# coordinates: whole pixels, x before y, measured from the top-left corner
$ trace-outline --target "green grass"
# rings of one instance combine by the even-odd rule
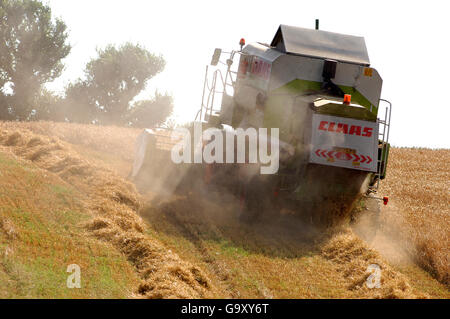
[[[218,244],[219,244],[220,248],[220,252],[236,258],[249,256],[249,251],[246,250],[242,247],[233,245],[233,244],[226,240],[220,240]]]
[[[84,210],[82,202],[87,199],[75,189],[50,173],[45,173],[31,164],[16,160],[10,155],[0,153],[0,288],[0,298],[125,298],[130,296],[137,284],[138,279],[131,264],[111,246],[89,236],[82,225],[92,217],[90,213]],[[68,274],[67,267],[71,264],[78,264],[81,269],[81,289],[68,289],[67,284]]]

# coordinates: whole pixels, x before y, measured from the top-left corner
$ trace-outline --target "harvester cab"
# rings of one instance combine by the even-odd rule
[[[195,119],[207,127],[227,127],[233,130],[250,128],[278,128],[278,141],[293,148],[288,159],[281,162],[277,173],[263,181],[257,178],[251,184],[252,191],[263,197],[269,192],[285,196],[286,200],[294,201],[301,210],[309,210],[321,220],[327,219],[326,215],[340,214],[357,206],[361,198],[379,199],[375,196],[380,181],[385,177],[389,151],[389,135],[391,112],[391,103],[381,98],[382,80],[377,70],[371,67],[364,39],[360,37],[284,25],[280,25],[271,43],[251,43],[246,45],[244,38],[239,42],[240,50],[225,53],[220,49],[215,49],[210,65],[206,67],[201,107]],[[205,165],[206,170],[211,174],[211,166]],[[227,54],[226,61],[220,60]]]

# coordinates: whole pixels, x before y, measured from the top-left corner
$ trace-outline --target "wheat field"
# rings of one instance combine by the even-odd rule
[[[121,228],[128,231],[130,223],[137,226],[131,227],[138,237],[143,233],[152,233],[150,244],[170,249],[169,257],[159,249],[167,266],[155,275],[162,284],[162,288],[151,293],[152,288],[147,279],[149,266],[140,266],[141,260],[137,258],[135,266],[144,282],[140,286],[141,294],[163,297],[167,278],[176,278],[174,287],[188,277],[193,283],[185,294],[189,296],[243,297],[258,298],[282,297],[375,298],[449,297],[450,199],[450,150],[437,150],[413,148],[391,148],[386,181],[382,181],[378,196],[389,196],[389,204],[382,208],[381,228],[370,248],[347,229],[323,236],[312,245],[291,242],[299,236],[282,234],[270,225],[260,225],[260,232],[229,222],[228,216],[212,215],[225,223],[217,225],[217,220],[207,221],[213,217],[205,217],[201,207],[184,199],[174,199],[157,207],[150,201],[145,203],[140,212],[146,222],[142,223],[139,216],[132,216],[140,211],[133,205],[140,196],[127,182],[120,182],[118,178],[125,178],[129,173],[134,154],[134,143],[141,130],[115,127],[45,122],[30,123],[14,122],[0,122],[0,132],[4,138],[3,143],[15,147],[26,156],[33,156],[34,152],[23,150],[28,142],[35,152],[41,149],[47,157],[49,153],[68,150],[70,156],[78,159],[75,166],[100,167],[99,178],[105,182],[109,175],[114,181],[109,190],[105,188],[95,194],[91,209],[95,218],[86,227],[99,238],[109,240],[126,253],[131,247],[125,247],[110,236],[115,232],[122,234]],[[365,265],[374,260],[385,268],[387,274],[386,289],[377,293],[360,287],[366,276]],[[412,276],[420,274],[422,280],[406,276],[391,266],[399,255],[423,269],[447,288],[441,287],[419,271],[415,271]],[[85,180],[76,180],[82,189],[93,194],[96,183],[91,185]],[[117,186],[126,196],[116,203],[110,194]],[[116,215],[107,217],[101,208],[103,202],[110,211],[117,211]],[[431,287],[424,293],[416,282],[422,281]],[[223,208],[213,203],[206,203],[212,210],[217,211]],[[279,267],[285,271],[289,279],[280,278]],[[125,205],[126,214],[121,213],[118,205]],[[178,253],[183,262],[172,256],[172,251]],[[292,280],[299,271],[303,279]],[[45,143],[53,145],[54,149],[46,148]],[[272,233],[272,239],[265,238],[267,233]],[[167,288],[167,294],[174,292],[173,288]],[[84,171],[77,173],[85,179]],[[120,202],[131,197],[131,202]],[[36,145],[31,142],[37,135]],[[18,141],[14,141],[14,134],[18,135]],[[100,199],[104,194],[107,200]],[[175,224],[170,222],[175,217]]]
[[[385,232],[397,238],[402,242],[416,262],[432,273],[441,281],[448,285],[450,284],[450,156],[450,150],[446,149],[435,150],[419,148],[392,148],[388,165],[388,172],[386,180],[382,182],[380,192],[389,196],[391,203],[383,210],[383,224]]]

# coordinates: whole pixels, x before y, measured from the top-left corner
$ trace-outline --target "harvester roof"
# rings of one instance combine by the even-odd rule
[[[319,30],[308,29],[297,27],[284,25],[280,25],[279,29],[271,43],[271,46],[284,53],[299,55],[318,58],[331,59],[343,62],[353,63],[368,66],[370,65],[368,54],[364,38],[362,37],[341,34]]]

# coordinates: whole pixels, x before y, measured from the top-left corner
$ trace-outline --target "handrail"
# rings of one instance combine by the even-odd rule
[[[377,120],[378,123],[383,125],[383,133],[378,132],[378,138],[382,137],[381,138],[381,158],[377,159],[378,166],[376,175],[377,177],[377,182],[375,190],[378,190],[381,177],[386,168],[386,162],[388,154],[386,147],[389,143],[390,126],[392,109],[392,103],[389,101],[384,99],[380,99],[379,102],[384,102],[388,104],[385,109],[384,120],[381,120],[379,117]],[[383,165],[384,162],[384,167]]]
[[[206,66],[205,76],[203,89],[201,106],[195,117],[195,121],[199,120],[202,121],[205,113],[205,115],[209,113],[210,117],[214,110],[214,103],[216,94],[227,94],[227,88],[230,87],[234,88],[235,82],[233,79],[233,74],[237,77],[237,72],[231,70],[235,53],[242,53],[240,52],[233,51],[224,53],[230,53],[230,57],[231,58],[227,59],[227,63],[221,63],[227,66],[225,77],[220,69],[216,68],[211,74],[209,71],[209,66]],[[217,85],[218,81],[220,83],[222,90],[218,90]],[[211,84],[207,79],[212,76]],[[230,79],[230,82],[227,80]]]

